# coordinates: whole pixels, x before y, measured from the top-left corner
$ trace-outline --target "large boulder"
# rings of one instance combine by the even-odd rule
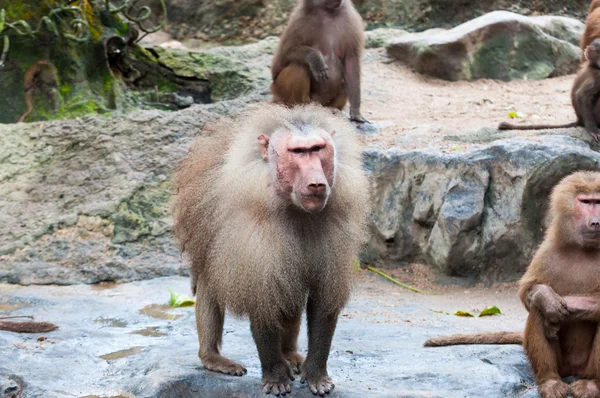
[[[506,81],[518,79],[536,80],[573,73],[577,70],[582,54],[577,44],[583,32],[584,26],[580,21],[563,17],[528,17],[505,11],[496,11],[470,21],[447,31],[434,31],[429,34],[405,35],[391,42],[387,48],[389,55],[401,62],[413,68],[416,72],[451,81],[488,78]]]
[[[545,214],[551,189],[560,179],[575,170],[585,169],[600,170],[600,154],[589,147],[583,140],[590,140],[583,129],[556,131],[557,135],[541,135],[534,140],[516,138],[494,141],[471,150],[455,153],[447,153],[427,151],[369,150],[365,152],[365,163],[374,176],[374,231],[369,249],[362,260],[369,262],[391,264],[421,262],[435,267],[441,275],[469,277],[487,281],[514,280],[521,276],[543,236]],[[457,146],[468,140],[482,142],[481,133],[459,137],[446,137],[457,140]]]

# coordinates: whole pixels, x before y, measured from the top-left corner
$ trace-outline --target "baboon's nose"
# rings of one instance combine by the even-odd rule
[[[326,190],[326,185],[323,183],[313,182],[308,185],[309,192],[313,195],[322,196],[325,194]]]
[[[593,217],[590,222],[590,227],[594,229],[600,229],[600,219],[596,217]]]

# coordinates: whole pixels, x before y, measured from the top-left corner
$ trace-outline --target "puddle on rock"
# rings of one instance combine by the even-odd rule
[[[19,309],[31,307],[32,305],[31,303],[27,303],[23,302],[24,303],[0,303],[0,312],[11,312]]]
[[[175,320],[180,318],[184,315],[178,314],[172,314],[168,312],[173,309],[167,304],[152,304],[144,307],[138,312],[142,314],[156,319],[167,320]]]
[[[139,353],[143,350],[143,346],[135,346],[128,349],[118,351],[103,355],[99,357],[105,360],[115,360],[127,357]]]
[[[160,331],[158,327],[150,327],[142,329],[131,332],[131,334],[136,334],[141,335],[147,337],[159,337],[166,336],[167,334],[161,331]]]
[[[129,324],[125,321],[120,319],[114,318],[97,318],[92,321],[95,323],[101,324],[105,326],[117,328],[123,328],[127,326]]]
[[[95,284],[91,285],[92,290],[100,291],[112,289],[118,286],[119,286],[119,284],[115,282],[100,282]]]

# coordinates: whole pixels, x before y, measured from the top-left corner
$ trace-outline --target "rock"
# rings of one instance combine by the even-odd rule
[[[140,111],[114,118],[90,117],[74,120],[4,126],[0,127],[3,144],[0,148],[0,282],[24,284],[69,284],[140,280],[163,276],[188,274],[171,233],[171,172],[196,138],[204,124],[247,108],[263,97],[255,96],[210,105],[194,106],[178,112]],[[366,168],[372,173],[374,206],[371,242],[361,259],[366,262],[389,266],[417,262],[431,265],[442,275],[462,276],[474,280],[496,281],[513,280],[519,277],[542,237],[546,197],[553,184],[568,173],[580,168],[598,168],[599,154],[590,148],[590,138],[583,129],[559,129],[520,139],[488,127],[471,133],[448,130],[442,125],[419,125],[396,139],[396,147],[389,149],[377,137],[378,132],[390,123],[384,121],[362,126],[357,132],[363,140],[374,141],[364,155]]]
[[[208,106],[194,106],[177,113],[158,111],[140,111],[116,118],[90,117],[66,121],[0,126],[2,141],[0,148],[0,281],[15,283],[63,284],[137,280],[167,275],[187,275],[187,268],[181,265],[179,253],[171,235],[170,200],[171,194],[170,171],[185,154],[205,123],[236,112],[261,98],[248,97],[239,101],[230,101]]]
[[[395,147],[387,151],[371,150],[365,151],[365,165],[374,175],[374,231],[369,248],[363,257],[364,261],[384,264],[423,263],[436,267],[441,275],[469,277],[487,281],[515,280],[521,276],[543,236],[545,211],[550,190],[561,178],[578,169],[600,170],[600,154],[581,141],[568,135],[537,136],[535,140],[516,138],[492,142],[479,148],[458,153],[446,153],[418,150],[407,151]],[[586,133],[581,129],[571,129],[574,135]]]
[[[189,278],[170,277],[120,285],[80,286],[0,286],[3,293],[0,303],[22,303],[30,306],[9,312],[14,315],[35,315],[37,320],[55,322],[61,327],[39,339],[39,335],[23,335],[0,331],[0,386],[13,391],[15,384],[22,386],[20,398],[48,397],[127,396],[155,398],[218,397],[265,397],[260,388],[261,376],[260,364],[247,321],[226,316],[223,349],[225,355],[244,364],[249,372],[243,377],[232,377],[204,371],[197,355],[198,346],[193,307],[173,309],[166,305],[169,296],[166,285],[178,292],[189,292]],[[398,287],[379,277],[363,275],[348,308],[343,311],[334,337],[327,370],[337,384],[330,397],[356,398],[363,397],[439,397],[534,398],[536,394],[527,361],[520,346],[475,346],[436,348],[423,348],[422,343],[430,337],[457,332],[472,333],[498,329],[521,330],[526,313],[516,296],[516,289],[495,294],[493,298],[507,316],[468,319],[432,312],[429,307],[451,311],[455,303],[466,310],[478,305],[486,298],[460,293],[454,304],[447,304],[454,298],[446,294],[438,296],[418,295]],[[300,384],[297,378],[293,385],[293,397],[312,397],[305,384]],[[307,341],[304,320],[299,342],[300,352],[306,355]]]
[[[420,73],[447,80],[474,80],[484,78],[498,79],[506,81],[518,79],[536,80],[573,73],[577,70],[581,55],[577,42],[583,31],[583,24],[578,21],[560,17],[531,18],[505,11],[495,11],[456,27],[448,31],[416,36],[406,35],[392,41],[387,50],[390,56],[411,67]]]
[[[366,23],[369,30],[388,26],[415,31],[419,31],[442,26],[454,26],[495,10],[506,10],[528,15],[564,15],[574,17],[581,20],[585,19],[590,0],[562,0],[533,2],[529,0],[462,0],[458,3],[444,2],[437,0],[401,0],[367,1],[355,0],[354,4]],[[169,26],[165,29],[178,39],[197,37],[207,41],[222,40],[238,41],[250,38],[259,39],[281,33],[291,11],[296,4],[296,0],[271,0],[267,2],[254,0],[217,0],[199,3],[194,0],[170,0],[166,2],[169,18]],[[153,8],[156,14],[160,14],[160,9],[157,5]]]
[[[409,33],[405,30],[394,28],[379,28],[369,31],[365,32],[366,40],[365,46],[367,49],[374,48],[379,48],[386,47],[389,43],[392,40],[405,35]]]

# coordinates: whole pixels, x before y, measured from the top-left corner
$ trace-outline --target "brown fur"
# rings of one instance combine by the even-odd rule
[[[299,0],[281,37],[272,65],[272,73],[273,83],[271,87],[275,101],[289,106],[308,103],[313,101],[342,111],[349,98],[351,120],[365,121],[360,112],[360,80],[361,62],[365,39],[362,19],[354,7],[351,0],[343,0],[339,9],[327,10],[327,0]]]
[[[200,358],[208,369],[236,375],[245,374],[242,366],[220,355],[223,315],[227,308],[236,316],[248,315],[263,367],[263,379],[278,376],[281,382],[272,389],[287,389],[283,381],[289,374],[289,369],[279,370],[282,354],[293,371],[298,371],[303,358],[297,353],[297,338],[301,313],[308,304],[308,325],[316,341],[309,342],[309,359],[311,350],[322,353],[329,349],[337,315],[347,302],[350,293],[352,265],[365,239],[366,212],[368,207],[367,180],[362,170],[361,153],[355,141],[353,127],[342,117],[333,115],[323,107],[309,106],[290,109],[278,105],[267,105],[260,109],[231,121],[223,121],[206,131],[207,135],[196,143],[176,171],[176,194],[174,207],[175,231],[183,252],[190,261],[192,290],[197,296],[196,311],[200,344]],[[335,132],[333,140],[336,151],[337,173],[326,208],[317,214],[304,213],[277,198],[270,187],[273,176],[270,164],[264,161],[256,140],[262,134],[269,136],[280,128],[291,129],[299,125]],[[316,377],[311,364],[305,363],[303,374],[311,385]],[[272,370],[267,364],[275,362]],[[280,347],[275,343],[280,338]]]
[[[476,344],[523,344],[523,333],[519,332],[495,332],[497,333],[475,334],[459,334],[429,339],[424,344],[425,347],[434,347],[455,345]]]
[[[561,381],[562,377],[577,376],[587,380],[572,385],[570,390],[575,398],[594,397],[600,382],[600,310],[597,305],[600,298],[600,244],[585,246],[577,221],[582,217],[576,206],[579,195],[586,195],[600,199],[600,172],[576,172],[562,180],[553,190],[550,201],[549,219],[550,224],[543,241],[519,284],[519,295],[529,312],[523,339],[524,348],[534,371],[541,397],[560,397],[567,393],[568,387]],[[490,334],[462,335],[433,339],[425,343],[426,347],[456,344],[506,344],[506,337],[514,338],[514,344],[519,344],[518,334],[498,332]],[[579,314],[570,304],[574,300],[591,300],[593,307]],[[552,315],[554,304],[560,311]]]
[[[600,38],[600,0],[593,0],[590,5],[587,18],[586,17],[585,28],[584,33],[580,42],[580,46],[582,50],[586,50],[584,49],[591,44],[593,40]],[[586,59],[582,58],[582,63]]]

